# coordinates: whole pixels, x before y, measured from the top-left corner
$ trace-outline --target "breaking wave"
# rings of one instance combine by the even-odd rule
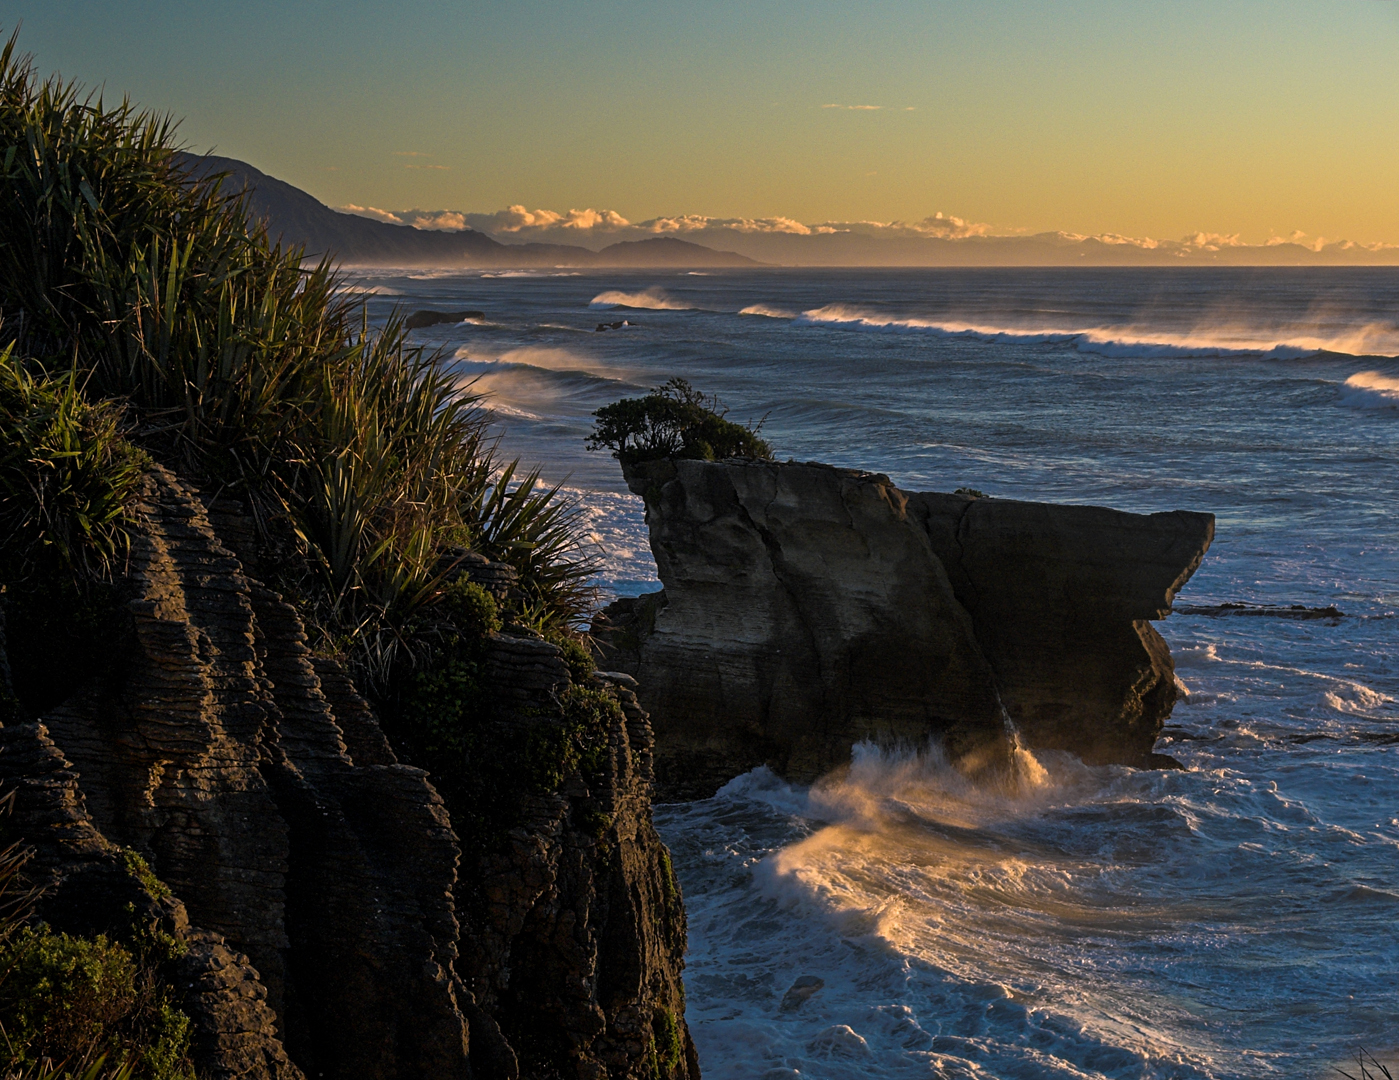
[[[1082,353],[1119,358],[1201,358],[1256,357],[1268,359],[1299,359],[1323,353],[1399,356],[1399,330],[1382,324],[1371,324],[1336,335],[1321,334],[1307,329],[1277,332],[1219,327],[1176,333],[1132,327],[1053,328],[1049,327],[1002,327],[949,320],[899,318],[843,304],[832,304],[804,312],[794,320],[799,324],[828,326],[846,329],[927,334],[995,343],[1034,344],[1069,344]]]
[[[341,283],[336,285],[333,291],[339,295],[368,296],[400,296],[404,295],[401,290],[382,285],[366,285],[354,283]]]
[[[1341,395],[1343,403],[1356,407],[1370,409],[1399,409],[1399,379],[1385,376],[1376,371],[1363,371],[1350,376],[1341,387]]]
[[[594,297],[589,306],[596,309],[628,308],[650,310],[694,310],[695,306],[688,302],[672,298],[662,289],[653,287],[639,292],[628,292],[620,290],[607,290]]]
[[[777,319],[793,319],[797,317],[797,313],[768,305],[759,303],[748,306],[739,311],[739,315],[762,316]]]
[[[525,347],[490,355],[475,349],[459,349],[456,355],[455,367],[461,387],[484,396],[483,405],[493,413],[529,420],[545,421],[560,415],[577,414],[586,415],[630,387],[623,374],[564,349]]]

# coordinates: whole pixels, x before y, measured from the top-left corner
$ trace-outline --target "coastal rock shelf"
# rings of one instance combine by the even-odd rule
[[[1152,749],[1176,698],[1170,649],[1149,622],[1164,617],[1213,540],[1213,515],[1180,511],[1140,516],[1108,509],[900,491],[884,476],[822,465],[755,461],[664,460],[626,468],[629,488],[642,497],[663,591],[611,604],[593,626],[604,665],[634,675],[657,732],[656,773],[663,798],[704,797],[736,775],[764,763],[791,779],[808,780],[848,761],[851,745],[862,739],[922,741],[934,734],[971,770],[1005,759],[1008,717],[1029,747],[1069,750],[1091,763],[1166,764]]]
[[[649,1079],[664,1059],[666,1077],[696,1080],[699,1070],[683,1017],[684,913],[668,854],[651,824],[651,727],[630,689],[616,682],[594,681],[620,705],[599,770],[527,801],[525,816],[502,843],[477,844],[471,858],[426,771],[400,763],[373,711],[336,663],[312,655],[296,611],[258,581],[250,524],[229,504],[213,504],[163,468],[149,474],[125,588],[131,629],[113,682],[83,686],[43,716],[0,728],[0,789],[16,796],[8,829],[36,852],[27,872],[44,890],[37,913],[60,931],[96,935],[134,919],[182,940],[178,1003],[192,1019],[199,1075],[253,1080],[461,1078],[512,1080],[524,1074]],[[484,664],[508,722],[533,728],[560,722],[559,697],[572,683],[558,648],[539,639],[495,635]],[[486,587],[507,567],[477,566]],[[0,621],[0,680],[9,680]]]

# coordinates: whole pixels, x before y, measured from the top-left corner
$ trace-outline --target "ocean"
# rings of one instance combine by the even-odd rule
[[[689,908],[688,1019],[708,1080],[800,1078],[1318,1078],[1356,1069],[1357,1052],[1399,1057],[1399,340],[1399,270],[1392,269],[824,270],[537,272],[356,271],[374,319],[393,308],[480,309],[482,320],[420,331],[419,341],[445,350],[492,411],[506,454],[537,464],[578,503],[603,564],[599,588],[621,596],[657,588],[639,500],[626,492],[615,460],[583,450],[592,410],[680,375],[725,402],[731,419],[761,424],[778,456],[882,471],[908,490],[979,489],[994,497],[1097,504],[1141,512],[1181,508],[1217,514],[1217,540],[1160,629],[1171,646],[1184,692],[1157,748],[1184,763],[1183,772],[1087,766],[1064,754],[1038,754],[1041,769],[1013,788],[975,788],[943,763],[935,744],[911,753],[858,746],[848,773],[804,789],[757,769],[701,802],[656,807]]]

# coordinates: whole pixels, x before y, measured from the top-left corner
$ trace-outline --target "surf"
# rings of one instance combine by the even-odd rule
[[[1270,334],[1266,329],[1204,327],[1184,333],[1134,326],[1053,327],[997,325],[947,319],[892,316],[860,307],[838,303],[804,311],[794,319],[795,324],[854,330],[921,334],[1005,344],[1053,344],[1070,346],[1081,353],[1120,358],[1214,358],[1241,357],[1282,360],[1301,359],[1328,353],[1361,356],[1399,356],[1399,329],[1378,323],[1337,334],[1323,334],[1308,328]]]

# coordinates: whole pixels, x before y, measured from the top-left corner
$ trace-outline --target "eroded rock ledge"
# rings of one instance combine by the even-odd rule
[[[530,801],[518,828],[463,866],[463,847],[428,772],[400,763],[373,712],[336,664],[311,656],[297,612],[249,574],[258,560],[236,506],[213,507],[165,469],[150,474],[125,589],[131,628],[112,684],[82,686],[47,715],[0,729],[0,790],[16,793],[8,834],[34,848],[31,876],[46,889],[37,914],[60,930],[94,935],[136,922],[160,928],[188,946],[175,981],[194,1024],[198,1067],[208,1078],[388,1080],[512,1080],[520,1076],[698,1080],[698,1067],[683,1017],[684,913],[666,850],[651,825],[652,735],[648,718],[626,686],[599,680],[621,707],[601,772]],[[495,636],[486,663],[507,717],[522,727],[554,723],[571,675],[558,650],[543,640]],[[0,680],[8,678],[0,619]],[[132,851],[155,871],[133,870]],[[487,563],[482,581],[506,568]]]
[[[626,470],[630,488],[645,499],[647,524],[664,591],[614,603],[595,624],[603,665],[633,674],[656,729],[658,793],[663,798],[705,797],[727,780],[762,763],[793,779],[808,780],[848,760],[851,745],[862,738],[920,741],[935,733],[971,765],[1004,753],[1007,712],[1030,747],[1070,750],[1091,763],[1155,764],[1152,748],[1176,698],[1170,649],[1149,622],[1167,616],[1176,593],[1198,566],[1213,537],[1213,515],[1181,511],[1142,515],[1106,509],[900,491],[884,476],[816,464],[675,460],[644,463]]]

